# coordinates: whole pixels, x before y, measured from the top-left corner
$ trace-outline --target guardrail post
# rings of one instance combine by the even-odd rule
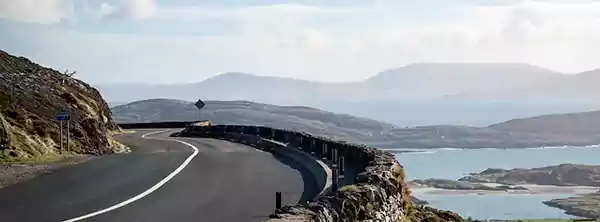
[[[337,147],[332,147],[331,157],[332,163],[335,167],[337,165],[338,157]]]
[[[271,138],[269,138],[275,140],[275,130],[272,128],[270,128],[271,134]]]
[[[327,143],[323,143],[322,146],[322,159],[324,160],[328,160],[327,151]]]
[[[339,185],[338,169],[337,167],[333,167],[332,171],[333,176],[332,181],[332,188],[333,192],[337,192]]]
[[[256,133],[259,137],[260,135],[260,127],[255,127],[256,129]]]
[[[282,205],[282,193],[280,192],[276,192],[276,209],[280,209]]]
[[[343,156],[339,156],[338,164],[339,172],[339,178],[342,179],[344,178],[345,165],[344,158]]]

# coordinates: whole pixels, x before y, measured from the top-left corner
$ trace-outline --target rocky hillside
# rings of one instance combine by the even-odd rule
[[[27,159],[51,155],[58,155],[66,151],[59,149],[59,122],[55,120],[55,116],[62,111],[67,111],[71,113],[70,130],[70,138],[71,152],[90,154],[103,154],[118,151],[121,147],[112,141],[108,135],[113,131],[118,130],[118,127],[112,119],[110,109],[98,91],[89,85],[60,72],[34,63],[26,58],[13,56],[0,50],[0,160],[10,160]]]
[[[557,165],[538,168],[526,169],[515,168],[510,170],[502,169],[488,169],[478,173],[474,173],[459,179],[459,181],[508,184],[533,184],[544,185],[567,186],[596,186],[600,187],[600,166],[596,165],[564,164]]]

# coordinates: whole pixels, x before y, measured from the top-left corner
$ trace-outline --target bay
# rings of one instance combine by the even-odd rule
[[[479,172],[489,168],[530,168],[567,163],[600,165],[600,148],[596,145],[586,147],[562,147],[519,149],[435,149],[421,150],[412,150],[417,152],[396,153],[396,158],[403,166],[408,180],[432,178],[457,179],[469,173]],[[431,206],[456,212],[465,217],[470,217],[478,219],[531,219],[554,218],[573,218],[573,216],[566,215],[561,210],[544,205],[541,201],[571,196],[570,194],[491,195],[438,194],[429,194],[415,190],[414,195],[419,198],[429,201]]]

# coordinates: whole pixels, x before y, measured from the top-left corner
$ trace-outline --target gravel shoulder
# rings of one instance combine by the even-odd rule
[[[44,161],[41,163],[16,163],[0,164],[0,188],[3,188],[32,179],[40,175],[50,173],[55,170],[59,168],[84,162],[95,157],[93,156],[82,155],[76,156],[67,157],[51,161]]]

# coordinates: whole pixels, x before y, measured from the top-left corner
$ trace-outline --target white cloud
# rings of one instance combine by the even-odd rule
[[[146,19],[152,17],[156,13],[157,9],[157,5],[155,0],[123,0],[117,5],[111,5],[106,3],[102,4],[101,9],[105,17],[114,18],[121,18],[142,19]]]
[[[0,0],[0,18],[21,22],[29,23],[48,24],[56,23],[68,18],[73,14],[73,4],[72,0]]]

